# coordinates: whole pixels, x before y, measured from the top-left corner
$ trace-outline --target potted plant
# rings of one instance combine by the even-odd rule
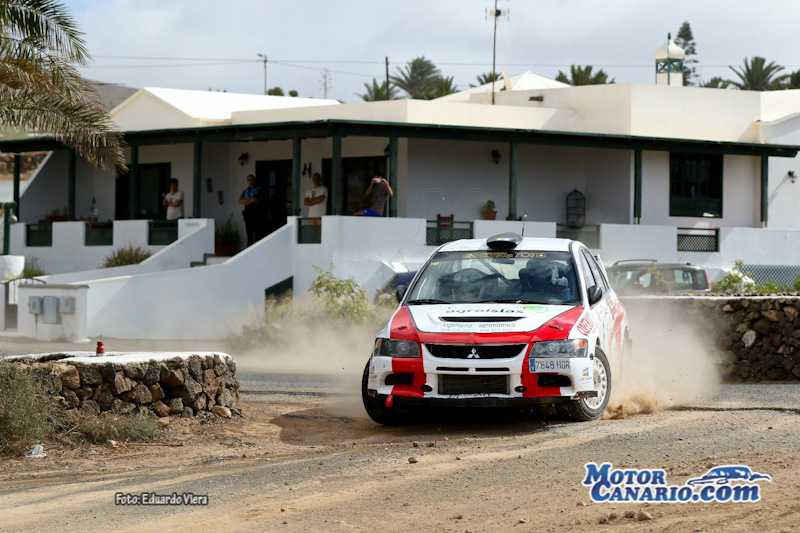
[[[496,220],[497,213],[496,206],[493,200],[490,199],[483,205],[482,210],[483,216],[485,220]]]
[[[239,235],[239,231],[233,221],[233,214],[230,214],[224,224],[215,223],[215,256],[228,257],[235,255],[238,251]]]

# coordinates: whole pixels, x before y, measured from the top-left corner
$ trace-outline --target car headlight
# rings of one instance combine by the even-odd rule
[[[534,343],[531,352],[531,357],[586,357],[588,352],[588,342],[584,339],[569,339],[571,340],[548,341],[542,341]]]
[[[393,357],[420,357],[420,352],[418,343],[409,341],[386,339],[380,338],[376,340],[373,352],[374,355],[388,356]]]

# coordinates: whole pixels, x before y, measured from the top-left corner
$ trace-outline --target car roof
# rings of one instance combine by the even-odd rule
[[[529,237],[523,239],[513,250],[550,251],[559,251],[568,252],[570,243],[575,242],[569,239],[549,238],[533,238]],[[487,239],[463,239],[447,243],[439,249],[440,252],[463,251],[474,251],[493,250],[487,244]]]
[[[657,268],[662,267],[677,267],[693,269],[702,269],[703,267],[686,262],[674,261],[624,261],[615,263],[606,269],[637,269],[647,267],[653,267]]]

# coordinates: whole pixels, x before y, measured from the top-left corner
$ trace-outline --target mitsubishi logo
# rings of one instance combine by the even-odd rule
[[[467,358],[474,358],[479,359],[480,357],[475,348],[472,348],[471,353],[470,352],[467,356]]]

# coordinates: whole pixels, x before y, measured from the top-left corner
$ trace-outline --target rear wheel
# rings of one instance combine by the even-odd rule
[[[399,411],[394,407],[385,407],[386,395],[376,394],[374,390],[371,396],[368,386],[370,363],[369,361],[364,370],[362,378],[362,399],[366,412],[372,420],[380,424],[390,426],[396,426],[408,423],[410,418],[408,413],[404,411]]]
[[[596,420],[600,418],[605,410],[608,403],[611,391],[611,371],[609,363],[604,353],[597,347],[595,354],[593,371],[594,387],[597,392],[597,397],[577,399],[557,404],[557,408],[560,414],[570,419],[578,421],[587,421]]]

